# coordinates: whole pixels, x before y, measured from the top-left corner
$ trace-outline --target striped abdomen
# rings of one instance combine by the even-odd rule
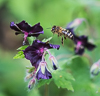
[[[62,34],[63,32],[64,37],[69,37],[67,38],[73,39],[74,37],[72,33],[71,31],[70,33],[70,31],[66,29],[62,29]]]

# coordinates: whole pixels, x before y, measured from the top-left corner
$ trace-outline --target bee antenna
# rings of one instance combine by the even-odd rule
[[[45,29],[51,29],[52,25],[50,22],[51,27]]]
[[[45,28],[47,29],[51,29],[50,26],[49,28]]]
[[[49,24],[52,26],[53,26],[51,23]]]

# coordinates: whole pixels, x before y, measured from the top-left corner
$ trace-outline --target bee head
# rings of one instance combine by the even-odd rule
[[[56,26],[54,25],[51,30],[53,33],[55,32],[56,28]]]

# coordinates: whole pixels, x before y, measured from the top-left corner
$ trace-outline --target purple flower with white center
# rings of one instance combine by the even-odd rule
[[[52,76],[50,72],[47,67],[47,63],[45,61],[41,61],[37,70],[36,78],[39,80],[40,79],[48,79],[52,78]]]
[[[23,45],[25,42],[27,37],[30,36],[38,37],[39,35],[44,33],[42,26],[40,26],[40,23],[38,23],[33,26],[30,25],[24,21],[21,22],[16,24],[13,22],[11,22],[10,27],[12,29],[16,31],[15,33],[16,35],[20,34],[24,34],[24,38]]]
[[[33,67],[34,65],[36,69],[37,69],[40,62],[44,59],[45,61],[45,58],[44,57],[48,49],[53,49],[51,48],[55,49],[59,49],[61,47],[59,45],[55,45],[43,42],[42,42],[38,40],[34,40],[32,45],[28,47],[23,51],[26,59],[30,60],[30,61]]]
[[[76,46],[75,47],[75,54],[82,55],[84,52],[85,47],[86,48],[91,51],[92,50],[97,46],[93,44],[88,42],[88,37],[83,35],[78,37],[79,36],[74,35],[74,42]]]

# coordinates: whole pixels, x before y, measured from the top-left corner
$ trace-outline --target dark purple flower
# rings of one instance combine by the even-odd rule
[[[92,50],[97,46],[93,44],[88,42],[88,37],[83,35],[78,37],[79,36],[74,35],[74,42],[76,46],[75,47],[75,54],[82,55],[84,52],[85,47],[86,48],[91,51]]]
[[[47,67],[47,63],[43,61],[44,62],[40,62],[37,72],[36,77],[38,80],[41,79],[48,79],[52,78],[52,76],[50,72]]]
[[[44,33],[43,29],[40,25],[40,23],[35,24],[34,26],[30,26],[29,24],[24,21],[21,22],[16,24],[13,22],[11,22],[10,27],[12,29],[16,31],[15,33],[16,35],[20,34],[24,34],[24,42],[25,42],[27,37],[30,36],[38,37],[40,35],[38,34],[43,34]]]
[[[42,42],[38,40],[34,40],[32,45],[28,47],[23,51],[26,59],[30,60],[30,61],[33,67],[34,65],[36,69],[37,67],[38,69],[38,66],[41,61],[44,57],[45,54],[44,54],[47,50],[52,48],[57,49],[61,48],[60,47],[59,45],[55,45],[43,42]]]
[[[67,29],[71,32],[73,33],[74,37],[74,39],[73,40],[76,46],[75,47],[75,54],[82,55],[84,52],[85,48],[86,48],[91,51],[92,50],[96,47],[94,44],[88,42],[88,37],[83,35],[81,36],[77,36],[74,31],[75,31],[75,27],[76,29],[83,21],[87,21],[83,18],[78,18],[74,20],[67,25],[66,29]]]

